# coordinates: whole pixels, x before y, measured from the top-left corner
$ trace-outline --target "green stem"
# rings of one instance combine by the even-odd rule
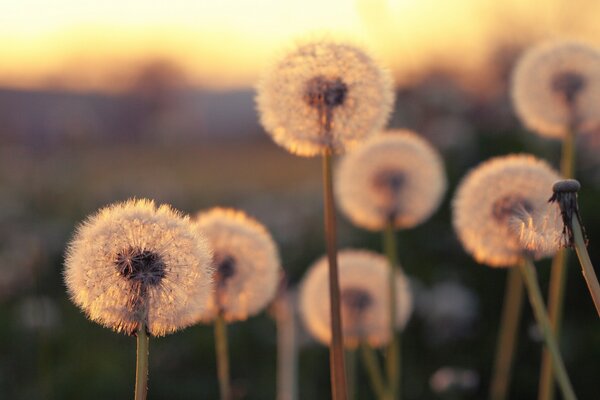
[[[141,324],[137,333],[137,349],[136,372],[135,394],[134,396],[135,400],[145,400],[147,396],[148,378],[148,365],[149,343],[149,339],[146,330],[145,325]]]
[[[386,350],[386,369],[387,379],[390,390],[391,398],[396,400],[400,400],[400,383],[401,379],[400,372],[400,341],[395,329],[396,313],[396,282],[395,275],[398,262],[395,233],[392,218],[386,225],[384,233],[384,250],[390,264],[389,289],[390,296],[389,299],[390,304],[389,308],[390,312],[389,324],[390,336],[390,342]]]
[[[229,361],[227,337],[227,326],[223,314],[219,312],[215,320],[215,340],[217,364],[219,388],[220,392],[220,400],[231,400],[231,395],[229,377]]]
[[[367,344],[361,342],[360,347],[362,361],[370,380],[374,392],[379,400],[386,400],[390,399],[388,390],[387,392],[382,372],[378,362],[377,356],[374,350]]]
[[[578,218],[575,213],[572,218],[572,225],[574,237],[575,250],[582,268],[582,272],[598,314],[600,317],[600,286],[597,278],[587,250],[586,245],[581,226],[580,226]]]
[[[504,302],[495,359],[494,369],[492,381],[490,389],[490,400],[506,400],[511,378],[511,368],[514,356],[520,318],[521,316],[523,293],[524,290],[522,278],[517,269],[511,268],[508,272],[506,287],[504,297]]]
[[[565,286],[566,288],[568,252],[562,249],[557,252],[552,261],[548,298],[548,310],[550,322],[555,335],[558,341],[560,337],[563,309]],[[566,133],[562,145],[562,150],[560,166],[560,171],[563,178],[573,178],[575,175],[575,129],[569,129]],[[554,381],[552,371],[552,358],[547,349],[544,349],[542,355],[540,378],[538,400],[552,400],[554,396]]]
[[[330,346],[330,366],[332,397],[333,400],[347,400],[347,395],[342,330],[340,293],[337,256],[336,217],[333,195],[333,185],[332,172],[331,151],[328,147],[323,153],[323,178],[325,231],[329,269],[329,286],[332,340]]]
[[[576,398],[559,351],[558,345],[551,326],[545,307],[541,292],[537,280],[536,271],[530,259],[525,258],[519,266],[521,272],[528,291],[529,299],[539,326],[542,330],[546,347],[549,351],[551,355],[554,374],[565,400],[575,400]]]

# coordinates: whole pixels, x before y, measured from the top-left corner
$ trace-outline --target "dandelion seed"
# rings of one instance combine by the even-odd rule
[[[384,126],[390,113],[394,98],[391,78],[387,72],[379,67],[364,51],[351,45],[322,40],[302,44],[279,59],[264,75],[258,87],[257,106],[261,115],[261,122],[277,144],[300,156],[315,156],[327,148],[338,154]]]
[[[344,250],[339,252],[340,284],[344,343],[346,347],[356,347],[362,342],[366,342],[375,347],[380,347],[388,343],[390,339],[389,285],[390,265],[386,258],[378,254],[360,250]],[[300,312],[305,326],[315,338],[325,344],[331,341],[327,260],[324,256],[312,265],[304,278],[300,291]],[[399,271],[396,275],[397,282],[396,297],[396,328],[401,329],[405,326],[412,311],[412,297],[406,277]]]
[[[584,43],[565,40],[541,44],[528,51],[520,60],[515,68],[512,79],[512,97],[517,113],[527,127],[544,136],[557,138],[564,137],[571,128],[580,133],[600,127],[600,51]]]
[[[535,258],[549,256],[558,250],[558,242],[550,242],[561,231],[560,218],[557,211],[547,206],[547,200],[551,193],[552,184],[560,177],[546,162],[525,154],[496,157],[483,163],[469,173],[461,182],[453,200],[453,225],[464,247],[477,261],[495,267],[516,265],[525,253]]]
[[[64,274],[67,287],[72,300],[87,314],[90,319],[116,331],[133,335],[143,326],[152,336],[161,336],[193,324],[208,298],[212,295],[211,278],[211,253],[205,241],[194,229],[188,218],[166,205],[156,207],[154,202],[146,200],[131,200],[104,208],[86,220],[78,229],[68,248]]]
[[[437,152],[424,140],[414,133],[406,130],[396,130],[370,138],[363,146],[346,155],[340,163],[337,175],[337,196],[341,209],[350,220],[357,225],[370,230],[383,230],[390,219],[394,221],[394,226],[398,228],[407,228],[412,227],[424,221],[438,208],[446,189],[446,179],[441,158]]]
[[[214,208],[198,214],[196,222],[196,229],[207,238],[214,251],[215,283],[215,295],[204,299],[206,306],[199,318],[204,321],[212,321],[221,311],[226,321],[244,320],[262,310],[275,296],[281,270],[277,248],[270,234],[262,224],[238,210],[221,208]]]

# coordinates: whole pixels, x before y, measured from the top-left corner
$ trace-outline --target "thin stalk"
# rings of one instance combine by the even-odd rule
[[[389,308],[390,312],[389,324],[390,336],[390,342],[386,350],[386,369],[387,379],[390,390],[391,399],[400,400],[400,383],[401,379],[400,372],[401,365],[400,354],[400,339],[395,329],[396,313],[396,283],[395,274],[398,263],[397,250],[393,219],[389,219],[384,232],[384,251],[388,259],[390,265],[389,288],[390,295],[389,300],[390,304]]]
[[[276,304],[277,344],[277,400],[298,400],[297,376],[298,360],[298,350],[296,334],[296,318],[294,312],[292,295],[288,292],[284,292],[279,297]]]
[[[541,291],[538,284],[536,271],[530,259],[524,258],[522,263],[519,266],[521,272],[528,291],[529,299],[539,326],[542,330],[546,347],[549,351],[551,355],[554,374],[565,400],[575,400],[576,397],[566,371],[564,363],[560,354],[558,345],[551,326],[545,307]]]
[[[498,344],[497,344],[493,376],[490,389],[490,400],[506,400],[511,378],[511,368],[513,362],[522,307],[524,287],[520,272],[515,268],[510,268],[508,272],[507,280],[504,297],[504,302],[499,332]]]
[[[552,261],[549,285],[548,302],[548,312],[551,326],[558,341],[560,338],[565,288],[566,286],[568,254],[564,248],[557,252]],[[562,150],[560,166],[560,171],[563,178],[573,178],[575,174],[575,133],[574,129],[569,129],[566,134],[562,144]],[[544,349],[542,355],[538,400],[552,400],[554,397],[554,390],[552,368],[552,358],[547,349]]]
[[[135,400],[144,400],[147,398],[148,376],[148,366],[149,344],[149,338],[146,332],[146,328],[144,324],[142,324],[137,333],[137,349],[135,394],[134,396]]]
[[[332,397],[333,400],[346,400],[347,396],[342,329],[340,305],[340,294],[337,255],[336,220],[336,215],[333,194],[332,165],[331,158],[331,151],[328,147],[323,153],[323,178],[325,231],[329,269],[329,286],[332,340],[330,346],[330,366]]]
[[[379,400],[386,400],[390,399],[384,380],[383,374],[379,365],[376,353],[368,344],[362,343],[360,345],[361,356],[363,364],[368,375],[374,392]]]
[[[574,214],[572,218],[572,223],[574,239],[575,250],[582,268],[582,272],[598,314],[600,317],[600,286],[588,253],[585,241],[580,223],[576,214]]]
[[[220,395],[220,400],[231,400],[231,394],[229,376],[229,361],[227,335],[227,326],[223,314],[219,312],[215,320],[215,324],[214,328],[218,376]]]
[[[356,399],[356,349],[349,349],[345,351],[346,370],[347,374],[348,396],[348,400],[352,400]]]

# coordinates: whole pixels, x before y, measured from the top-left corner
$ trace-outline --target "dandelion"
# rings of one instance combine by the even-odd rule
[[[196,215],[196,229],[207,238],[214,252],[214,275],[215,289],[214,296],[206,298],[205,311],[199,316],[202,321],[215,321],[215,340],[217,355],[217,362],[221,399],[230,400],[229,368],[226,321],[244,320],[262,310],[275,296],[280,276],[280,263],[276,246],[271,236],[263,225],[240,210],[220,208],[214,208]]]
[[[368,251],[347,249],[339,252],[340,282],[342,305],[344,340],[345,347],[355,348],[362,342],[374,347],[384,346],[390,341],[389,320],[388,282],[390,265],[384,256]],[[300,312],[304,324],[313,337],[327,345],[331,340],[328,288],[327,259],[323,256],[311,266],[302,283],[299,302]],[[412,298],[407,279],[399,270],[396,274],[397,289],[396,300],[396,316],[395,325],[398,330],[404,328],[412,311]]]
[[[188,218],[166,205],[156,207],[153,201],[146,200],[128,200],[102,209],[79,226],[67,250],[64,274],[66,284],[72,301],[83,310],[90,319],[114,330],[138,337],[138,367],[136,381],[136,399],[146,397],[148,340],[147,335],[161,336],[193,324],[212,293],[211,278],[211,252],[202,237],[195,231]]]
[[[383,230],[388,222],[392,221],[395,228],[409,228],[419,224],[429,217],[438,208],[446,189],[446,179],[441,157],[426,141],[413,132],[405,130],[395,130],[371,138],[362,146],[344,157],[340,163],[337,176],[337,196],[341,210],[355,225],[371,230]]]
[[[377,65],[370,56],[361,49],[348,44],[322,40],[302,44],[279,59],[267,70],[258,86],[257,104],[263,125],[276,143],[293,153],[302,156],[312,156],[320,154],[325,149],[331,149],[336,153],[341,152],[382,128],[387,121],[394,99],[391,81],[388,72]]]
[[[515,68],[512,79],[512,97],[516,111],[525,125],[541,135],[561,139],[573,129],[578,132],[584,132],[600,127],[600,51],[584,43],[570,40],[562,40],[539,45],[526,52]]]
[[[547,200],[551,193],[549,188],[560,177],[547,163],[529,155],[510,155],[490,159],[471,171],[461,182],[453,200],[453,221],[454,227],[464,247],[479,262],[494,267],[509,267],[517,264],[526,252],[535,258],[540,258],[551,255],[558,250],[558,241],[551,246],[528,241],[535,237],[544,238],[551,237],[560,231],[560,218],[556,212],[550,216],[545,211],[552,212],[547,206]]]

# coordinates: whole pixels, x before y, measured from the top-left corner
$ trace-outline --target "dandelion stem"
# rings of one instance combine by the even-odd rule
[[[389,393],[386,389],[386,387],[381,369],[378,363],[377,355],[373,349],[366,343],[361,343],[360,348],[362,360],[371,383],[374,392],[379,400],[390,400]]]
[[[496,351],[494,370],[490,390],[490,400],[506,400],[511,378],[511,369],[515,351],[515,347],[521,314],[523,294],[524,289],[522,277],[516,268],[511,268],[508,272],[507,280],[504,297],[504,302],[499,332],[499,336]]]
[[[586,246],[585,241],[580,223],[576,214],[574,214],[572,218],[572,222],[575,250],[582,268],[582,272],[598,314],[600,317],[600,286],[588,253]]]
[[[549,285],[548,304],[548,313],[553,331],[558,341],[560,337],[564,298],[564,294],[566,285],[567,273],[568,252],[563,248],[557,252],[552,261]],[[538,400],[552,400],[554,396],[554,386],[552,370],[552,358],[548,350],[544,349],[542,355]],[[563,178],[573,178],[575,169],[575,133],[574,129],[569,129],[566,133],[562,145],[562,150],[560,166],[561,174]]]
[[[290,293],[284,290],[279,296],[276,303],[277,345],[277,400],[297,400],[298,396],[297,378],[298,358],[297,338],[296,337],[296,318],[294,312],[293,300]]]
[[[346,370],[347,374],[348,396],[348,400],[355,400],[356,396],[356,349],[350,349],[345,351]]]
[[[144,400],[147,398],[148,376],[148,366],[149,344],[149,339],[147,334],[145,325],[141,324],[137,333],[137,349],[136,372],[135,394],[134,396],[135,400]]]
[[[400,373],[401,364],[400,355],[400,338],[398,333],[397,335],[395,330],[396,312],[396,284],[395,273],[398,263],[396,241],[393,223],[393,219],[390,218],[385,228],[384,235],[384,250],[390,265],[389,289],[390,315],[389,321],[390,339],[390,343],[386,350],[386,369],[387,377],[391,398],[395,400],[400,400],[400,384],[401,380]]]
[[[219,312],[215,320],[215,340],[217,363],[219,387],[221,400],[231,400],[230,384],[229,379],[229,367],[227,335],[227,326],[223,314]]]
[[[332,340],[330,346],[330,365],[332,396],[333,400],[347,400],[346,378],[345,374],[342,329],[340,306],[340,294],[337,259],[336,216],[333,196],[332,165],[331,159],[332,153],[330,148],[326,148],[323,152],[323,176],[325,231],[329,269],[329,286]]]
[[[520,263],[519,267],[528,291],[529,299],[539,326],[541,328],[546,346],[549,351],[552,358],[554,374],[565,400],[574,400],[576,397],[567,374],[565,366],[559,351],[559,348],[550,323],[545,307],[541,292],[537,280],[537,276],[535,268],[532,262],[529,258],[524,258],[522,263]]]

